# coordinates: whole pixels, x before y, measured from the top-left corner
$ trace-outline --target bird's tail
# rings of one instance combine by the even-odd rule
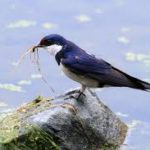
[[[114,68],[114,69],[123,75],[124,75],[124,78],[125,76],[127,80],[125,80],[124,84],[121,86],[124,86],[137,89],[141,90],[148,91],[150,92],[150,83],[146,82],[134,77],[127,74],[116,68]]]
[[[133,88],[140,89],[141,90],[150,91],[150,83],[143,81],[139,79],[135,78],[131,76],[127,77],[129,78],[133,85]]]

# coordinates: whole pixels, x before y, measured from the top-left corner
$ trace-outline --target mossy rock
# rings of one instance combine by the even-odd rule
[[[50,99],[46,99],[42,97],[37,98],[31,102],[23,105],[14,111],[9,113],[0,115],[0,150],[60,150],[58,149],[65,150],[114,150],[118,149],[123,142],[125,138],[128,129],[126,125],[105,105],[99,100],[95,93],[88,90],[85,91],[85,96],[81,96],[79,100],[75,99],[76,95],[78,91],[74,90],[63,95],[56,97],[54,100]]]
[[[42,97],[39,97],[30,103],[26,104],[22,106],[18,109],[17,110],[7,114],[2,114],[0,118],[0,125],[1,123],[0,130],[0,150],[41,150],[39,149],[46,150],[59,150],[59,148],[55,143],[52,137],[36,125],[32,125],[28,123],[26,118],[27,118],[42,111],[44,108],[44,110],[49,108],[50,106],[51,108],[50,101],[51,100],[47,100]]]

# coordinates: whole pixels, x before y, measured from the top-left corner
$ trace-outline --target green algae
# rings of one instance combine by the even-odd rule
[[[137,61],[138,62],[144,63],[146,66],[150,66],[150,55],[139,53],[129,52],[127,53],[126,54],[126,60],[133,62]]]
[[[3,143],[0,144],[0,149],[3,150],[35,150],[60,150],[59,146],[55,143],[52,137],[40,128],[35,126],[30,125],[26,125],[28,126],[23,127],[21,132],[24,132],[24,134],[20,136],[12,139],[11,141]]]
[[[27,118],[38,113],[51,107],[50,100],[45,99],[42,97],[38,97],[33,101],[27,104],[25,104],[18,109],[10,113],[1,115],[0,118],[0,150],[32,150],[30,149],[37,150],[43,149],[46,150],[59,150],[59,146],[55,143],[52,137],[43,130],[40,128],[34,125],[32,125],[28,123],[26,118]]]

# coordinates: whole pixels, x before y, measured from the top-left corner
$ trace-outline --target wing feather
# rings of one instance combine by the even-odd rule
[[[80,52],[80,55],[76,54],[77,55],[70,55],[64,59],[61,60],[61,63],[71,71],[74,73],[81,75],[84,75],[85,77],[95,79],[99,81],[100,85],[120,86],[134,87],[135,86],[125,73],[115,68],[105,61],[104,60],[95,58],[95,56],[90,55],[86,53],[82,54]]]
[[[69,52],[65,55],[64,59],[61,59],[61,63],[71,71],[74,73],[81,75],[83,75],[88,78],[94,79],[98,80],[100,85],[119,86],[129,87],[143,90],[150,89],[150,84],[145,82],[141,80],[131,76],[116,68],[107,62],[101,59],[97,59],[95,56],[87,54],[86,52],[81,49],[77,49],[79,50],[74,50],[74,52]]]
[[[93,56],[86,54],[87,55],[83,54],[85,55],[73,55],[72,57],[72,55],[68,57],[67,58],[62,60],[61,63],[67,67],[74,72],[80,74],[86,74],[90,73],[99,74],[105,74],[110,72],[108,71],[112,68],[111,65],[104,61],[105,60],[100,59],[96,59],[95,56]]]

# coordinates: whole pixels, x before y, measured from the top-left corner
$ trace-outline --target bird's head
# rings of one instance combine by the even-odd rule
[[[43,38],[42,38],[40,42],[35,48],[43,48],[47,49],[50,53],[50,54],[55,55],[60,51],[61,51],[63,47],[67,44],[67,40],[63,37],[57,34],[53,34],[46,36]]]

